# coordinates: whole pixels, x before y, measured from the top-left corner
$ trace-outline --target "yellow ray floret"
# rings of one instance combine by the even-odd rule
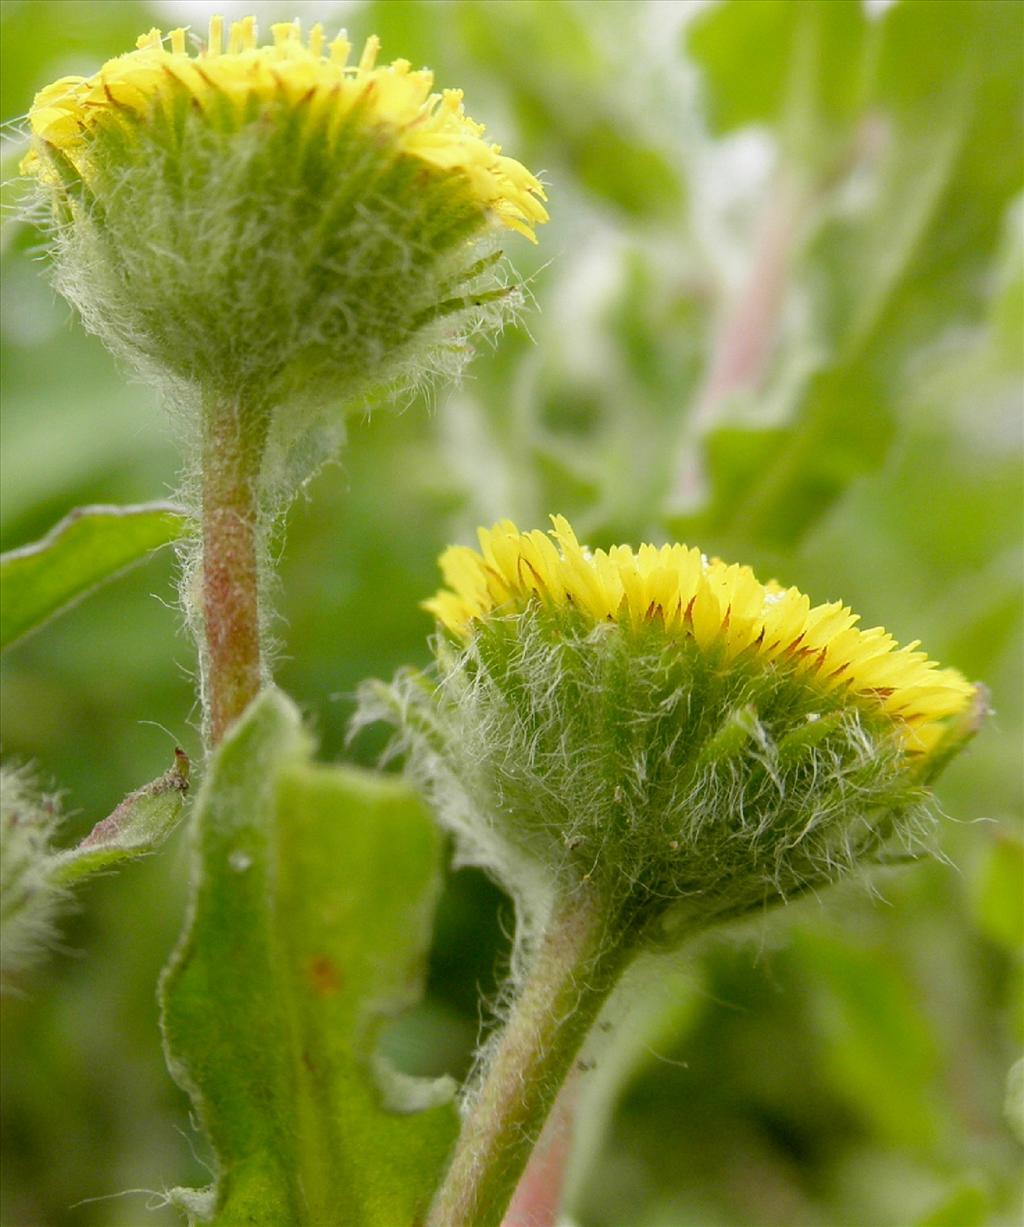
[[[976,689],[955,670],[939,668],[913,643],[901,648],[883,628],[858,629],[858,616],[840,602],[813,606],[800,590],[760,583],[749,567],[707,559],[697,550],[680,544],[591,551],[581,546],[565,518],[552,516],[553,530],[522,533],[509,520],[479,531],[480,551],[454,545],[441,556],[440,564],[447,586],[423,606],[459,638],[470,639],[474,621],[522,609],[535,599],[552,608],[573,608],[594,622],[626,620],[634,626],[657,621],[669,635],[692,638],[701,649],[718,649],[726,662],[741,657],[795,668],[829,691],[841,690],[879,706],[904,732],[908,751],[925,752],[937,744],[947,719],[968,709]]]
[[[318,98],[341,116],[360,105],[368,125],[386,128],[399,151],[439,169],[464,176],[476,201],[499,224],[535,240],[533,226],[547,221],[542,184],[527,169],[484,138],[484,128],[464,113],[461,90],[433,91],[433,75],[402,60],[378,67],[379,38],[370,36],[356,64],[348,64],[351,47],[344,34],[328,43],[320,25],[315,26],[304,43],[297,22],[272,26],[273,44],[258,47],[255,17],[233,22],[224,48],[224,19],[215,16],[210,22],[208,42],[190,54],[186,30],[176,29],[164,39],[156,28],[138,39],[137,49],[107,62],[92,77],[65,76],[37,94],[29,116],[33,136],[62,153],[87,175],[91,134],[109,120],[140,119],[184,85],[200,108],[213,97],[230,99],[241,109],[253,100],[284,101],[305,107]],[[22,166],[27,173],[38,173],[39,159],[33,152]]]

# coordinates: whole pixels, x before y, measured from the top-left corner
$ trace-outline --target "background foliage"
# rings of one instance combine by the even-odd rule
[[[293,510],[281,571],[278,682],[301,703],[328,756],[372,764],[380,745],[371,734],[343,746],[356,683],[426,659],[427,620],[416,603],[434,589],[439,548],[504,514],[530,527],[561,510],[593,545],[678,534],[828,600],[837,597],[992,687],[995,718],[942,783],[941,859],[833,893],[684,960],[659,999],[639,1003],[630,1047],[595,1072],[589,1111],[614,1103],[608,1131],[588,1127],[574,1173],[573,1213],[585,1227],[976,1226],[1014,1222],[1020,1151],[1004,1113],[1006,1078],[1024,1033],[1021,981],[1021,451],[1020,53],[1024,10],[1012,0],[915,0],[864,7],[855,0],[726,0],[725,4],[375,0],[301,5],[302,15],[381,35],[386,54],[432,65],[526,164],[546,170],[554,216],[535,252],[518,243],[513,257],[537,301],[523,328],[478,355],[460,389],[351,423],[350,446]],[[66,946],[3,1006],[4,1223],[14,1227],[177,1222],[159,1190],[206,1181],[183,1099],[164,1072],[153,985],[180,926],[185,864],[180,838],[159,855],[88,887],[65,926]],[[174,742],[198,755],[190,649],[173,606],[173,560],[167,551],[16,646],[4,658],[3,747],[67,791],[70,840],[164,767]],[[31,228],[8,228],[4,270],[2,548],[36,539],[75,504],[148,501],[173,493],[177,450],[149,389],[128,384],[47,287]],[[477,873],[450,874],[434,941],[426,1000],[392,1024],[383,1042],[409,1073],[464,1075],[478,1028],[478,997],[492,992],[507,948],[510,905]],[[40,86],[67,71],[89,71],[153,24],[206,23],[208,4],[8,0],[3,11],[2,115],[15,121]],[[297,5],[217,5],[287,20]]]

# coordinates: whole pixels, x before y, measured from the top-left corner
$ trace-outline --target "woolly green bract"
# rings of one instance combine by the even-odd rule
[[[913,851],[928,820],[921,764],[912,765],[891,722],[807,682],[792,668],[732,660],[691,640],[668,640],[658,624],[597,623],[572,610],[552,611],[535,602],[522,612],[485,618],[464,649],[439,636],[436,674],[401,674],[390,688],[376,684],[364,690],[363,719],[382,717],[399,726],[393,749],[404,754],[443,822],[457,832],[463,859],[486,867],[517,895],[529,931],[543,925],[555,901],[588,884],[638,941],[660,941],[680,927],[689,932],[792,898],[843,875],[890,844]]]

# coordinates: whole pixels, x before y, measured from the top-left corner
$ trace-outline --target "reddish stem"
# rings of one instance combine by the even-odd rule
[[[202,604],[204,637],[203,686],[206,725],[211,746],[215,746],[258,693],[263,675],[260,630],[260,594],[257,487],[266,431],[260,415],[249,415],[237,400],[210,401],[205,405],[202,508]]]
[[[574,1071],[564,1084],[538,1143],[531,1156],[502,1223],[502,1227],[555,1227],[562,1200],[567,1170],[572,1151],[578,1092],[578,1074]]]
[[[737,392],[761,385],[778,341],[779,323],[787,286],[790,263],[807,198],[794,183],[782,175],[762,217],[755,242],[750,270],[736,301],[726,310],[715,340],[707,375],[692,417],[685,425],[683,445],[670,497],[673,506],[681,510],[690,506],[701,485],[703,475],[694,442],[712,429],[724,404]]]
[[[500,1227],[532,1152],[560,1090],[592,1025],[633,953],[623,944],[621,927],[606,915],[604,901],[582,889],[558,906],[533,956],[533,964],[515,1004],[498,1037],[461,1130],[449,1168],[427,1216],[426,1227]]]

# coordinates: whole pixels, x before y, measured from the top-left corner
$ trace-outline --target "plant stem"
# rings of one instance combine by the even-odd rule
[[[542,1133],[534,1148],[503,1220],[502,1227],[555,1227],[563,1196],[567,1169],[571,1157],[581,1070],[577,1068],[566,1079],[550,1112]]]
[[[215,747],[259,691],[263,678],[260,626],[260,560],[257,489],[266,435],[266,422],[262,413],[252,413],[235,398],[209,399],[204,405],[203,419],[202,518],[202,682],[204,721],[210,745]]]
[[[727,306],[712,348],[708,371],[692,414],[684,421],[669,498],[670,511],[681,512],[691,508],[703,482],[697,444],[713,429],[729,399],[741,390],[758,388],[763,381],[776,346],[792,257],[809,197],[784,167],[778,174],[755,237],[749,273],[735,300]]]
[[[486,1071],[462,1128],[449,1170],[427,1217],[427,1227],[498,1227],[556,1098],[586,1036],[633,952],[617,941],[606,911],[594,897],[576,895],[555,911],[535,953],[532,968],[487,1063]]]

